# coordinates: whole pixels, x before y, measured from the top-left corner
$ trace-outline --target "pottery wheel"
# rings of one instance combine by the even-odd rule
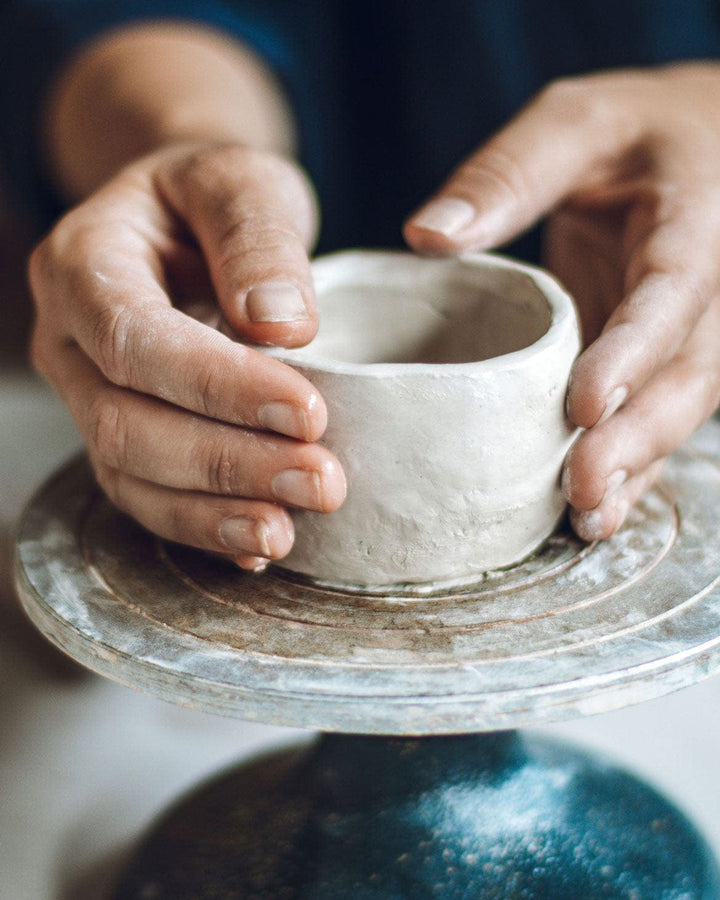
[[[157,539],[115,510],[99,493],[85,459],[72,460],[43,487],[27,509],[19,528],[17,575],[20,594],[29,616],[54,643],[87,667],[130,686],[177,703],[250,720],[336,731],[401,735],[479,732],[522,726],[613,709],[687,686],[720,669],[720,425],[711,422],[668,462],[662,483],[647,494],[619,534],[607,541],[587,546],[563,530],[529,560],[507,571],[491,573],[472,587],[421,596],[397,590],[391,597],[344,593],[289,578],[277,570],[247,575],[213,557]]]

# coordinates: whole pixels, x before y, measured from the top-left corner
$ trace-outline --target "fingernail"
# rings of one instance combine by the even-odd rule
[[[627,473],[624,469],[619,469],[606,478],[606,488],[603,501],[611,496],[620,486],[624,484],[627,479]]]
[[[271,555],[269,544],[269,529],[267,523],[261,519],[256,519],[245,517],[232,517],[224,520],[221,524],[219,530],[220,537],[227,548],[236,551],[243,551],[247,553],[257,553],[267,557]]]
[[[607,398],[604,412],[596,424],[599,424],[605,421],[615,412],[620,408],[627,398],[629,392],[627,386],[620,386],[611,391]]]
[[[308,313],[302,295],[296,286],[287,282],[266,282],[252,288],[248,293],[246,299],[246,307],[248,316],[252,322],[280,322],[304,320],[308,318]]]
[[[278,500],[296,506],[311,509],[322,509],[322,503],[320,477],[317,472],[298,469],[288,469],[279,473],[272,479],[271,486],[273,493]]]
[[[472,222],[476,215],[476,210],[469,202],[463,199],[451,197],[445,197],[433,201],[412,218],[411,223],[415,226],[440,233],[450,238]]]
[[[304,440],[309,440],[309,432],[307,416],[305,410],[298,405],[281,402],[271,402],[263,405],[258,409],[257,414],[258,423],[262,428]]]

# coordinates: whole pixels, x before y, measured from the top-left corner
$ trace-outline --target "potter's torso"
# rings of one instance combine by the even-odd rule
[[[234,35],[253,46],[279,74],[294,106],[300,131],[302,158],[317,186],[324,212],[320,252],[350,246],[400,246],[400,222],[470,150],[508,119],[531,96],[551,79],[606,68],[660,64],[680,59],[715,58],[720,50],[720,0],[416,0],[304,0],[200,0],[113,0],[112,4],[83,0],[53,0],[51,20],[39,35],[35,0],[0,4],[0,50],[6,77],[0,87],[0,151],[24,210],[47,208],[34,155],[36,106],[56,67],[78,45],[106,28],[124,21],[172,16],[199,21]],[[534,257],[533,241],[513,250],[515,254]]]

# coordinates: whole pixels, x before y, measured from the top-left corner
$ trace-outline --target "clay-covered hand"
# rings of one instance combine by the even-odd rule
[[[302,173],[286,159],[237,145],[173,145],[132,163],[64,217],[32,255],[29,272],[38,316],[32,345],[35,364],[66,401],[84,437],[98,481],[113,501],[148,528],[166,538],[224,554],[246,569],[288,553],[294,537],[287,506],[331,512],[343,501],[345,489],[343,472],[334,457],[316,442],[327,421],[323,400],[310,383],[288,367],[223,334],[216,325],[251,342],[298,346],[312,339],[318,320],[307,252],[317,228],[313,192]]]
[[[574,366],[568,397],[568,413],[573,422],[585,429],[567,457],[562,481],[576,531],[585,539],[606,538],[619,528],[632,505],[659,474],[663,461],[717,408],[720,397],[720,65],[697,63],[646,71],[609,72],[552,84],[452,175],[436,196],[405,224],[408,243],[421,252],[446,253],[494,247],[508,241],[547,213],[546,262],[576,297],[587,347]]]

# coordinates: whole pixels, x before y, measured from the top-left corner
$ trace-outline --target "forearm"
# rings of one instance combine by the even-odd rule
[[[62,73],[51,94],[44,119],[44,151],[49,171],[59,191],[70,200],[80,199],[101,184],[126,163],[171,142],[186,140],[229,141],[284,153],[293,151],[294,133],[289,107],[277,82],[261,61],[249,50],[211,30],[191,25],[165,23],[139,26],[110,33],[84,50]]]

